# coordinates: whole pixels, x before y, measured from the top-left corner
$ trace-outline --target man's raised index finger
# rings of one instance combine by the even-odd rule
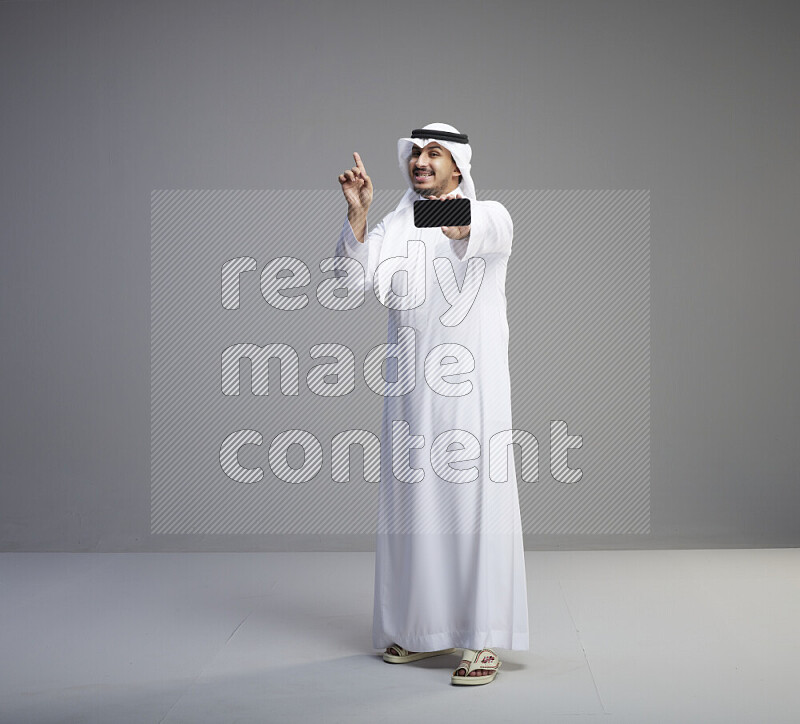
[[[358,152],[354,152],[353,155],[357,165],[360,169],[365,170],[364,165],[362,161]]]

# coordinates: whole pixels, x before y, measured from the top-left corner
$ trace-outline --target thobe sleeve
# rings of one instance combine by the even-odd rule
[[[339,257],[346,256],[357,260],[364,270],[365,278],[365,292],[372,289],[375,270],[380,256],[380,248],[383,240],[385,225],[385,218],[369,233],[363,242],[358,241],[346,215],[336,247],[335,255]]]
[[[511,252],[513,233],[513,223],[509,213],[503,205],[496,201],[480,201],[471,203],[471,228],[466,250],[462,259],[467,261],[470,257],[496,253],[508,256]]]

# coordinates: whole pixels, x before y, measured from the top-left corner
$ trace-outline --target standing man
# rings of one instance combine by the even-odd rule
[[[338,176],[348,207],[335,255],[358,260],[365,270],[367,286],[389,310],[390,361],[396,361],[396,374],[387,363],[381,437],[381,453],[374,598],[373,643],[388,663],[402,663],[463,649],[462,660],[450,679],[453,684],[483,684],[493,681],[501,662],[493,648],[524,650],[529,648],[527,598],[520,510],[513,455],[508,454],[512,431],[505,286],[506,271],[514,229],[508,211],[497,201],[477,201],[470,172],[472,151],[467,137],[448,124],[432,123],[398,141],[398,161],[408,188],[396,208],[369,231],[367,215],[373,194],[372,182],[358,153],[354,153],[355,165]],[[427,199],[441,203],[464,197],[471,199],[471,225],[420,229],[414,225],[413,201]]]

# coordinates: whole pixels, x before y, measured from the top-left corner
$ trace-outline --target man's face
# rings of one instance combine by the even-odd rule
[[[454,161],[450,152],[432,140],[423,149],[416,145],[412,145],[412,152],[408,164],[409,173],[413,187],[416,192],[426,196],[431,195],[439,196],[455,190],[458,185],[460,172]]]

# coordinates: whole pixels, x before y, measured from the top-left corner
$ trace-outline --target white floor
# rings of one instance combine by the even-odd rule
[[[453,687],[448,681],[460,653],[402,665],[387,665],[371,647],[373,553],[3,553],[0,562],[0,723],[203,724],[413,722],[607,722],[664,723],[800,722],[800,549],[725,550],[526,552],[531,638],[530,652],[498,651],[504,663],[494,683],[477,687]]]

